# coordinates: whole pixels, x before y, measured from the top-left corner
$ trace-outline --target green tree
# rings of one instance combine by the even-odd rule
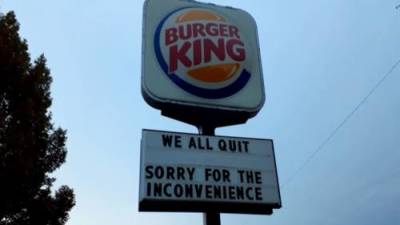
[[[51,115],[49,111],[52,101],[50,94],[50,87],[52,80],[45,58],[42,54],[32,65],[29,54],[26,40],[21,40],[19,33],[19,25],[13,12],[4,15],[0,13],[0,225],[7,225],[52,225],[65,224],[68,218],[68,214],[75,203],[73,190],[64,185],[52,194],[51,187],[55,180],[48,175],[64,163],[67,151],[65,146],[66,138],[66,131],[60,128],[55,128],[51,122]]]

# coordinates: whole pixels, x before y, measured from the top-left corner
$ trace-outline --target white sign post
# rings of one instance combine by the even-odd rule
[[[281,208],[281,202],[272,140],[200,135],[147,130],[143,129],[141,147],[140,196],[139,211],[177,211],[202,212],[206,209],[211,211],[231,213],[271,214],[273,208]]]
[[[141,169],[139,211],[204,212],[206,225],[220,225],[220,212],[234,213],[272,214],[272,209],[281,208],[281,202],[272,140],[213,136],[215,128],[245,123],[260,111],[265,101],[265,94],[259,42],[256,22],[251,15],[244,10],[187,0],[145,0],[143,11],[142,70],[141,87],[143,97],[149,105],[161,111],[162,115],[196,126],[199,130],[200,135],[144,130],[141,147]]]

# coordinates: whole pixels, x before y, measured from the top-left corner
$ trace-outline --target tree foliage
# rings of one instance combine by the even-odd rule
[[[67,151],[65,146],[66,138],[66,131],[60,128],[55,128],[51,122],[51,115],[49,111],[52,101],[50,94],[50,87],[52,80],[49,70],[46,65],[46,58],[42,55],[32,63],[28,51],[26,40],[21,40],[19,33],[19,25],[13,12],[0,16],[0,225],[16,224],[21,225],[52,225],[65,224],[68,218],[68,214],[75,203],[73,190],[66,186],[62,186],[53,194],[51,188],[55,180],[48,175],[64,163]]]

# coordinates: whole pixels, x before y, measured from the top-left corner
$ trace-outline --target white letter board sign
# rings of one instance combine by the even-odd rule
[[[149,130],[143,130],[141,144],[141,160],[139,198],[139,211],[199,212],[212,211],[227,213],[272,214],[272,209],[281,207],[281,201],[276,166],[272,140],[216,136],[212,136]]]

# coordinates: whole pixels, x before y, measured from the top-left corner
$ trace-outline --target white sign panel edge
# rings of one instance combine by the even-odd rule
[[[141,146],[141,159],[139,209],[141,211],[178,211],[201,212],[211,207],[220,212],[235,213],[266,214],[272,214],[272,208],[281,208],[281,201],[272,140],[266,139],[259,139],[243,138],[220,136],[202,136],[194,134],[148,130],[143,130]],[[168,167],[171,171],[171,176],[176,179],[177,170],[192,169],[192,180],[186,184],[196,184],[200,186],[206,187],[212,191],[210,186],[217,187],[229,187],[247,190],[249,195],[254,197],[256,191],[262,192],[261,198],[269,198],[268,201],[244,200],[235,200],[237,196],[230,199],[218,200],[207,198],[204,191],[202,197],[193,200],[193,198],[175,198],[160,196],[153,198],[146,197],[145,191],[149,191],[149,181],[144,180],[150,173],[145,175],[145,164],[147,165],[146,170],[152,166],[151,176],[155,176],[154,168],[157,167],[163,168],[164,174],[157,182],[160,186],[164,185],[168,192],[172,192],[173,185],[184,185],[186,181],[178,181],[171,179],[165,179]],[[214,140],[226,141],[227,143],[230,141],[243,141],[241,151],[236,153],[218,152],[217,147],[218,143]],[[154,137],[163,135],[176,137],[180,140],[176,143],[174,139],[166,149],[160,149],[160,145],[157,146],[157,142],[162,140],[154,140]],[[225,171],[226,179],[224,183],[222,179],[205,182],[204,177],[208,168],[210,181],[212,176],[210,171]],[[260,166],[256,159],[241,159],[247,154],[252,154],[248,158],[254,157],[262,160],[270,154],[272,165]],[[188,145],[193,138],[204,143],[200,143],[201,149],[194,150],[195,145],[192,150],[185,149],[184,145]],[[245,172],[242,172],[243,177],[239,179],[238,171],[248,171],[253,183],[237,183],[241,179],[245,179]],[[265,143],[270,144],[270,153],[255,148],[262,147]],[[221,161],[231,161],[231,168],[221,165]],[[246,165],[239,167],[243,163],[253,163],[254,165]],[[212,159],[216,155],[225,159]],[[205,159],[208,165],[202,165]],[[189,173],[186,173],[186,179],[189,179]],[[227,156],[236,154],[237,157],[233,156],[227,157]],[[198,163],[193,163],[197,160],[202,161]],[[274,195],[273,197],[267,195],[267,193]],[[181,179],[184,179],[183,171]],[[215,197],[211,193],[209,197]],[[212,147],[217,151],[210,150]],[[244,146],[247,141],[247,148]],[[146,140],[146,138],[151,138],[151,140]],[[260,183],[256,184],[257,179]],[[234,162],[239,160],[242,162]],[[161,172],[157,175],[161,176]],[[178,148],[174,145],[177,144]]]
[[[159,109],[164,104],[172,104],[185,105],[197,107],[224,109],[230,111],[241,111],[256,112],[260,110],[264,103],[265,97],[260,56],[258,35],[256,25],[254,20],[248,13],[243,10],[192,1],[186,1],[172,0],[167,4],[161,3],[161,0],[146,0],[144,7],[143,34],[142,57],[142,91],[146,100],[153,105],[158,105]],[[174,83],[170,81],[161,69],[157,62],[154,51],[154,42],[153,38],[155,28],[161,19],[169,12],[179,8],[188,6],[195,6],[223,12],[227,14],[231,13],[233,18],[245,18],[239,23],[247,23],[246,29],[251,29],[245,33],[251,33],[248,43],[250,43],[251,54],[254,55],[253,63],[257,64],[253,72],[255,80],[250,82],[256,82],[247,88],[247,92],[243,90],[233,96],[226,98],[216,99],[210,100],[194,96],[177,87]],[[164,7],[150,7],[149,4],[162,4]],[[258,97],[254,98],[255,89],[259,91]],[[253,101],[258,102],[251,105],[247,105]],[[159,89],[165,89],[165,91],[160,92]],[[238,98],[243,99],[238,102]],[[156,84],[158,88],[154,88]]]

